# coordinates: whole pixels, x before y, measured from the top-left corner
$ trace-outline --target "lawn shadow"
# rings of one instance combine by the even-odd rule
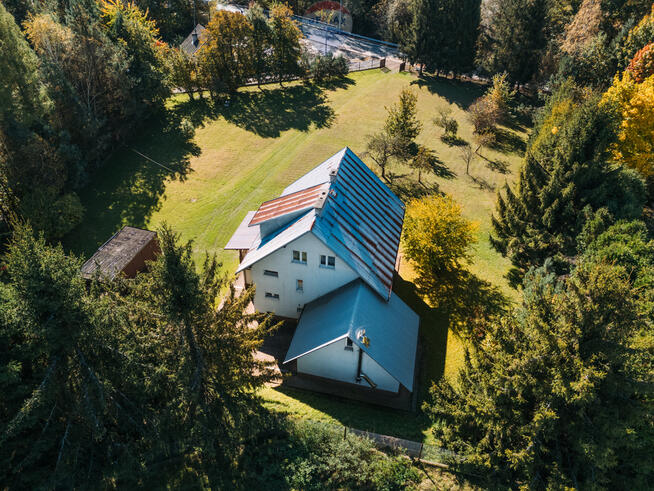
[[[503,128],[497,128],[495,141],[489,147],[504,154],[515,153],[523,154],[526,149],[526,143],[521,137],[513,132]]]
[[[415,180],[396,176],[389,172],[389,177],[387,184],[393,193],[403,201],[406,202],[412,199],[418,199],[427,196],[437,194],[441,194],[440,188],[437,183],[419,183]]]
[[[350,77],[346,76],[323,81],[318,83],[313,82],[312,84],[322,89],[328,90],[345,89],[357,83]],[[306,85],[312,85],[310,83]]]
[[[91,176],[91,182],[78,193],[85,209],[84,220],[63,239],[64,248],[88,258],[102,244],[123,226],[145,227],[152,213],[159,209],[167,180],[185,180],[190,170],[190,157],[200,155],[200,149],[193,141],[192,130],[181,125],[181,118],[175,112],[167,111],[143,124],[143,131],[130,142],[118,149],[104,165]]]
[[[486,164],[487,168],[493,171],[506,175],[511,173],[509,166],[511,165],[505,160],[496,160],[494,161],[486,159]]]
[[[246,130],[263,137],[270,138],[280,137],[281,132],[292,129],[307,131],[313,126],[317,128],[325,128],[331,126],[335,116],[333,109],[327,103],[327,98],[321,88],[315,85],[294,85],[288,87],[273,89],[264,89],[257,91],[242,92],[232,99],[228,107],[217,108],[216,112],[223,116],[226,120]]]
[[[440,96],[446,99],[449,103],[454,104],[466,110],[470,107],[475,100],[483,95],[487,88],[484,86],[469,82],[454,80],[438,77],[434,75],[424,75],[410,83],[416,85],[420,88],[426,87],[429,92]]]
[[[468,176],[471,180],[480,190],[491,191],[491,192],[495,190],[495,185],[486,179],[482,177],[481,176],[477,177],[470,175]]]
[[[418,408],[420,408],[423,401],[427,398],[430,387],[441,379],[444,373],[447,350],[447,340],[449,329],[449,316],[445,309],[433,308],[426,303],[419,293],[414,283],[404,279],[399,274],[394,278],[393,291],[415,312],[420,316],[420,341],[422,348],[418,388]]]
[[[462,138],[456,135],[443,134],[440,138],[442,142],[451,147],[459,147],[464,146],[469,143]]]

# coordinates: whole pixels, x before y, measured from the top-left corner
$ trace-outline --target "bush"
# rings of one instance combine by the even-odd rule
[[[261,445],[247,445],[240,467],[243,478],[239,479],[244,488],[293,489],[313,490],[332,489],[360,489],[397,490],[415,487],[420,481],[419,474],[407,459],[397,456],[389,456],[375,449],[371,441],[350,434],[344,439],[341,427],[331,427],[313,423],[286,424],[283,430],[268,433],[262,440]]]
[[[309,75],[318,83],[338,78],[342,78],[346,76],[349,71],[349,65],[346,59],[342,56],[335,57],[330,53],[325,55],[317,55],[310,60],[309,64]]]
[[[442,128],[447,136],[452,137],[456,136],[458,129],[458,123],[455,118],[449,116],[451,110],[447,109],[439,110],[439,114],[433,121],[435,125]]]

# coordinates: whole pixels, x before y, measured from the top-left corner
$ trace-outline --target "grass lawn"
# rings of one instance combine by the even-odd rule
[[[464,113],[474,99],[483,93],[484,87],[442,79],[418,80],[414,75],[376,70],[354,73],[346,81],[326,88],[298,84],[245,90],[227,106],[214,109],[205,104],[188,102],[186,95],[171,99],[171,120],[150,124],[130,145],[119,150],[93,178],[80,197],[86,209],[85,221],[65,239],[65,247],[87,258],[123,224],[155,229],[165,222],[181,234],[183,239],[192,239],[198,260],[206,252],[217,254],[229,275],[237,265],[236,252],[221,249],[248,211],[256,209],[261,202],[278,196],[284,187],[346,145],[372,166],[365,154],[365,136],[382,128],[386,113],[385,107],[396,101],[401,88],[411,85],[419,96],[418,113],[424,127],[418,141],[435,150],[450,176],[423,176],[424,185],[419,185],[410,169],[399,166],[391,169],[394,190],[403,198],[442,191],[451,194],[460,203],[466,216],[479,224],[473,272],[513,295],[503,277],[509,263],[491,248],[488,239],[496,188],[515,178],[524,144],[525,128],[504,128],[497,149],[481,151],[485,158],[476,157],[467,176],[459,148],[440,141],[442,130],[431,123],[440,108],[449,107],[459,123],[459,137],[472,143],[472,128]],[[313,419],[340,421],[351,426],[414,439],[428,438],[428,425],[422,415],[400,415],[394,412],[356,404],[305,393],[267,389],[262,392],[270,407]],[[423,304],[423,334],[426,346],[424,374],[430,380],[455,373],[462,358],[461,342],[447,332],[447,321]],[[397,288],[400,296],[414,295],[410,266],[403,261]],[[190,119],[196,131],[193,139],[178,130],[178,118]],[[423,382],[423,394],[428,384]]]

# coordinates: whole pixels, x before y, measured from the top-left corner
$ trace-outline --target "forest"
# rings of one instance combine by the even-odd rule
[[[148,127],[171,144],[194,150],[194,134],[205,122],[171,109],[174,100],[212,111],[258,97],[241,89],[247,82],[261,95],[272,85],[287,94],[352,84],[344,57],[308,53],[291,15],[307,10],[309,1],[252,4],[247,15],[213,10],[210,1],[4,0],[0,4],[0,397],[0,484],[5,489],[116,488],[416,489],[426,481],[417,464],[359,438],[345,439],[267,409],[258,393],[274,378],[271,367],[251,355],[278,326],[270,315],[244,313],[254,291],[237,296],[221,263],[165,224],[159,230],[161,255],[133,280],[85,281],[79,274],[82,259],[63,246],[89,216],[82,195]],[[451,180],[446,162],[421,139],[420,101],[409,86],[386,109],[386,118],[366,139],[366,158],[393,190],[399,189],[395,171],[405,166],[418,176],[407,193],[402,252],[415,274],[415,288],[427,304],[445,315],[463,345],[463,359],[454,376],[434,381],[421,405],[436,443],[459,456],[449,464],[460,486],[484,489],[646,489],[654,476],[654,6],[645,0],[355,0],[344,3],[353,14],[355,32],[397,43],[416,83],[476,83],[466,114],[473,141],[462,141],[457,119],[446,109],[433,116],[442,141],[467,163],[488,161],[487,152],[507,144],[508,128],[529,128],[516,177],[497,189],[487,242],[508,264],[505,277],[510,293],[471,272],[476,252],[477,224],[463,216],[461,203],[439,190],[426,196],[425,175]],[[207,27],[197,56],[178,49],[198,21]]]

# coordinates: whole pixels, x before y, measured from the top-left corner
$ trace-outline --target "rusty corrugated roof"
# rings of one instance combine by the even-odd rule
[[[250,222],[250,226],[256,225],[271,219],[278,218],[291,213],[298,212],[302,210],[307,210],[315,208],[320,199],[326,197],[327,191],[327,186],[321,184],[284,196],[262,203]]]

